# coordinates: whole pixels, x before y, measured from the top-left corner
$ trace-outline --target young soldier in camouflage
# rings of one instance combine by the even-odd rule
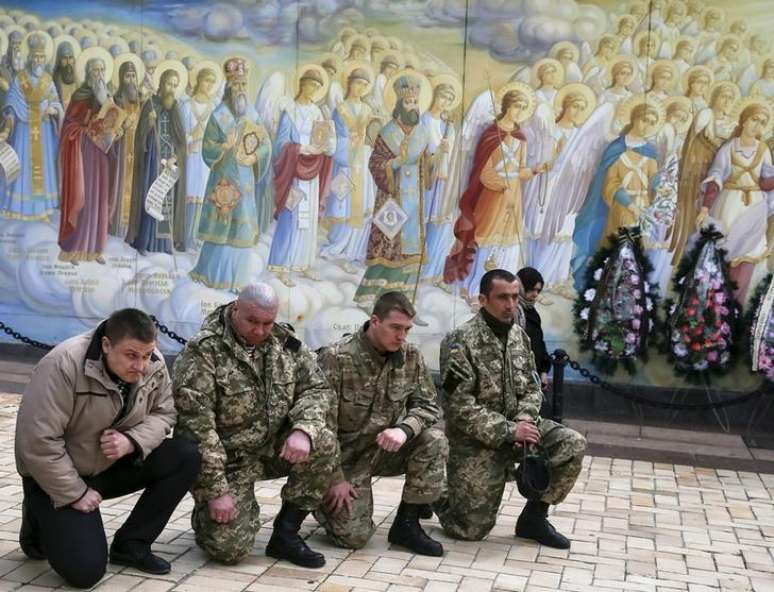
[[[363,548],[375,531],[371,482],[373,476],[406,475],[402,499],[388,537],[391,543],[405,547],[418,554],[442,556],[442,545],[428,536],[418,523],[421,506],[438,500],[443,487],[447,443],[443,432],[432,427],[438,419],[437,393],[420,351],[405,341],[416,313],[409,300],[400,292],[387,292],[377,300],[370,319],[358,332],[323,350],[317,358],[336,396],[329,412],[329,425],[337,426],[342,461],[324,498],[324,504],[315,514],[335,543],[346,548]]]
[[[541,499],[528,501],[517,521],[516,535],[556,548],[569,549],[570,541],[555,530],[547,520],[548,504],[558,504],[569,494],[579,474],[586,445],[585,439],[579,433],[539,416],[542,395],[528,336],[513,320],[518,306],[519,282],[512,273],[502,270],[491,270],[484,275],[480,284],[480,313],[446,336],[441,345],[441,375],[445,393],[446,429],[451,448],[447,465],[448,495],[434,507],[446,532],[453,537],[468,540],[480,540],[493,528],[506,482],[525,445],[541,444],[548,454],[551,477],[549,487]]]
[[[251,551],[260,524],[259,509],[254,493],[254,482],[289,475],[282,492],[283,503],[266,550],[267,555],[307,567],[321,567],[325,562],[323,555],[310,550],[298,533],[305,516],[319,505],[335,466],[336,437],[325,425],[330,391],[313,355],[289,330],[275,323],[279,303],[273,289],[264,283],[243,287],[236,302],[218,308],[206,318],[200,332],[189,341],[174,365],[174,393],[178,416],[178,430],[197,440],[202,454],[201,471],[192,491],[196,504],[191,518],[197,544],[214,560],[229,564],[237,563]]]

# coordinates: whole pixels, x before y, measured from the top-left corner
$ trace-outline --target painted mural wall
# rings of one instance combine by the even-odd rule
[[[769,100],[774,94],[774,58],[769,52],[774,13],[766,2],[653,1],[497,0],[242,0],[230,2],[129,1],[7,2],[0,9],[0,103],[3,119],[0,141],[0,319],[39,341],[54,342],[89,328],[116,308],[133,305],[152,313],[184,337],[196,332],[204,315],[228,300],[248,281],[268,281],[281,294],[281,313],[313,348],[358,328],[381,289],[401,289],[415,301],[420,315],[413,336],[435,367],[440,338],[475,310],[479,278],[489,268],[537,267],[547,282],[539,306],[549,347],[578,351],[571,312],[585,264],[612,229],[639,223],[645,228],[645,249],[654,269],[650,282],[669,297],[673,270],[696,233],[705,182],[721,146],[732,141],[743,110],[758,105],[761,143],[723,182],[739,197],[708,213],[729,234],[729,252],[743,267],[738,298],[744,302],[770,265],[769,196],[755,185],[771,166]],[[635,380],[664,386],[675,383],[670,367],[654,355]],[[575,224],[592,199],[605,200],[604,216],[586,228]],[[672,194],[657,189],[669,161],[679,161],[679,181]],[[639,139],[607,163],[607,149],[622,133]],[[728,383],[742,388],[756,380],[742,364]]]

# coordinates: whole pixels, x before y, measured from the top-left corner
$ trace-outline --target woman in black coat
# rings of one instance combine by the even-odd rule
[[[531,341],[531,347],[534,355],[537,372],[539,373],[543,389],[548,386],[548,374],[552,368],[551,358],[548,353],[545,345],[540,315],[534,306],[544,286],[543,276],[535,269],[528,266],[518,271],[517,275],[523,287],[523,292],[519,294],[520,306],[523,312],[524,322],[524,328]]]

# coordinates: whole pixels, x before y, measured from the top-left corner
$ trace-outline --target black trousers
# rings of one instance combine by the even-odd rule
[[[163,530],[177,505],[192,485],[199,471],[200,455],[195,443],[179,438],[164,440],[142,463],[136,464],[128,458],[121,459],[105,471],[95,476],[84,478],[88,486],[99,492],[104,499],[115,498],[145,489],[126,521],[115,533],[113,547],[141,553],[147,551]],[[100,511],[84,513],[70,507],[56,509],[48,496],[32,478],[23,478],[25,500],[31,525],[42,543],[52,568],[72,586],[86,588],[95,585],[105,573],[108,556],[107,542]]]

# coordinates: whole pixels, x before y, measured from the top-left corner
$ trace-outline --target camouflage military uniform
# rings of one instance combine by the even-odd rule
[[[178,416],[177,431],[198,441],[202,456],[201,471],[192,491],[196,504],[191,518],[197,544],[212,558],[225,563],[235,563],[249,553],[260,525],[259,508],[254,495],[254,481],[290,476],[282,491],[282,498],[309,512],[317,507],[330,481],[331,472],[336,465],[336,442],[333,434],[325,425],[330,390],[311,352],[283,326],[275,325],[271,336],[252,352],[242,344],[230,323],[230,304],[218,308],[206,318],[201,331],[189,341],[174,364],[174,393]],[[312,451],[307,462],[291,465],[277,455],[288,434],[295,429],[303,430],[311,439]],[[235,498],[236,516],[229,524],[219,524],[209,518],[207,502],[228,492]]]
[[[480,540],[493,528],[507,479],[513,476],[514,463],[519,461],[522,448],[514,445],[513,435],[516,422],[526,420],[536,422],[551,468],[551,482],[541,501],[557,505],[569,494],[580,471],[586,444],[583,435],[550,420],[539,418],[542,395],[527,334],[517,325],[511,327],[505,347],[480,313],[446,336],[441,345],[441,373],[446,399],[446,429],[451,448],[447,467],[448,493],[435,509],[446,532],[454,537],[469,540]]]
[[[314,514],[337,545],[348,548],[359,548],[365,545],[375,531],[371,485],[371,477],[406,475],[402,500],[413,505],[435,502],[442,492],[447,445],[443,431],[433,427],[438,419],[437,393],[419,350],[412,345],[404,345],[402,349],[385,356],[376,351],[366,336],[364,327],[358,332],[321,351],[317,359],[336,396],[329,413],[329,425],[337,426],[340,451],[340,467],[334,473],[332,484],[347,480],[359,494],[349,515],[345,510],[334,516],[321,508]],[[402,427],[410,437],[398,452],[389,453],[379,448],[375,440],[380,431],[393,427]]]

